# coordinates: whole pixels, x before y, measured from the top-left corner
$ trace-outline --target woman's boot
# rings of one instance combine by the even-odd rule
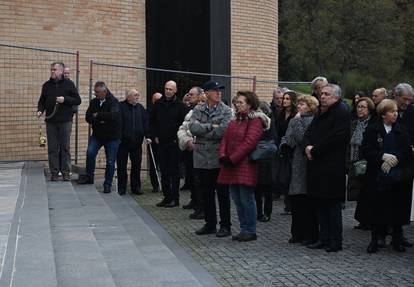
[[[377,228],[374,226],[372,226],[371,235],[371,242],[369,244],[367,248],[367,253],[372,254],[370,253],[374,253],[378,251],[378,235]]]

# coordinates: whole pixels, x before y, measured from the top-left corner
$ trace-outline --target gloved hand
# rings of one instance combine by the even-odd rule
[[[225,156],[219,159],[220,165],[221,163],[224,167],[231,168],[229,167],[234,167],[234,164],[233,164],[228,156]]]
[[[381,170],[386,174],[388,174],[391,168],[390,164],[384,161],[382,165],[381,166]]]
[[[391,154],[385,153],[384,153],[382,157],[382,160],[387,163],[392,167],[394,167],[398,164],[398,160],[396,156]]]

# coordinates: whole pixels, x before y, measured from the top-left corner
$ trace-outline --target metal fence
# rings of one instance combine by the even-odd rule
[[[0,161],[45,160],[47,160],[47,148],[43,146],[39,146],[39,134],[45,135],[45,127],[43,118],[37,119],[36,114],[38,101],[43,83],[49,79],[50,75],[50,64],[55,61],[63,62],[75,72],[75,76],[73,80],[78,88],[79,80],[79,53],[74,51],[66,51],[32,47],[4,43],[0,43]],[[77,114],[74,127],[72,133],[72,142],[71,147],[72,157],[77,161],[78,147],[77,126]]]

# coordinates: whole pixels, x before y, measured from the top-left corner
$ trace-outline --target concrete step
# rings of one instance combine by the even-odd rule
[[[9,231],[6,255],[3,260],[3,267],[1,279],[1,286],[12,286],[21,287],[25,286],[42,287],[57,286],[56,273],[54,261],[54,255],[51,238],[48,204],[45,180],[43,174],[43,165],[40,163],[26,163],[22,175],[20,185],[16,199],[15,210]],[[14,205],[9,201],[9,209]],[[5,203],[2,198],[1,202]]]
[[[93,230],[98,223],[105,214],[96,214],[96,221],[89,220],[92,210],[85,208],[79,199],[70,182],[47,182],[47,189],[49,202],[52,239],[55,255],[56,270],[58,286],[63,287],[82,287],[87,286],[112,287],[116,286],[94,234]]]
[[[123,198],[114,193],[108,194],[98,193],[95,187],[91,185],[73,185],[90,223],[93,227],[93,232],[117,286],[127,287],[132,286],[203,286],[186,267],[135,212]]]

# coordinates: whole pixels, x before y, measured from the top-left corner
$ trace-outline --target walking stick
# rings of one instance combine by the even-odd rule
[[[155,159],[153,151],[151,144],[147,142],[147,143],[149,146],[151,157],[154,167],[157,179],[159,186],[160,193],[162,194],[162,189],[160,177],[158,171],[157,165]]]

